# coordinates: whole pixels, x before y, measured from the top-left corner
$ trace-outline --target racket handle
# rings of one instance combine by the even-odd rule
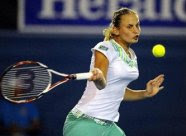
[[[86,72],[88,73],[81,73],[73,74],[75,80],[82,80],[89,79],[92,75],[92,73],[90,72]]]

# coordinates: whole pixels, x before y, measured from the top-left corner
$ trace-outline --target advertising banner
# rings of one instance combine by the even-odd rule
[[[18,27],[21,32],[51,33],[74,34],[102,34],[102,30],[109,25],[114,11],[122,7],[127,7],[132,9],[138,12],[143,35],[186,35],[186,0],[19,0],[18,17]]]

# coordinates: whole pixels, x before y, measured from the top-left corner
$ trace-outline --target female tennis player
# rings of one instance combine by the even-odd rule
[[[110,26],[104,30],[104,34],[105,38],[103,42],[98,43],[92,50],[93,54],[92,56],[90,68],[93,74],[87,83],[86,88],[82,97],[74,108],[70,112],[67,117],[64,125],[63,134],[65,136],[125,136],[124,131],[115,124],[119,119],[119,114],[118,110],[121,102],[123,101],[132,101],[139,100],[151,97],[157,94],[163,87],[160,87],[164,80],[164,75],[162,74],[147,82],[145,90],[133,90],[128,88],[129,83],[134,80],[138,78],[139,73],[137,63],[137,58],[134,52],[130,47],[132,43],[137,43],[141,31],[140,26],[139,18],[136,12],[130,9],[126,8],[122,8],[116,11],[115,10]]]

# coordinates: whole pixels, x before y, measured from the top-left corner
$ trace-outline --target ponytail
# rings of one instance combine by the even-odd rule
[[[105,41],[107,41],[111,39],[112,37],[112,27],[110,25],[109,27],[103,30],[104,40]]]

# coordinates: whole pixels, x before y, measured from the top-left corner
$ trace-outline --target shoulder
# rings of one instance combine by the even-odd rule
[[[105,51],[111,51],[113,49],[112,45],[110,41],[101,41],[103,42],[99,42],[93,49],[95,49]]]
[[[109,41],[101,41],[103,42],[99,42],[94,48],[92,48],[93,53],[95,51],[99,51],[100,52],[104,55],[106,56],[109,61],[112,61],[115,56],[116,56],[114,50],[114,49],[111,42]]]

